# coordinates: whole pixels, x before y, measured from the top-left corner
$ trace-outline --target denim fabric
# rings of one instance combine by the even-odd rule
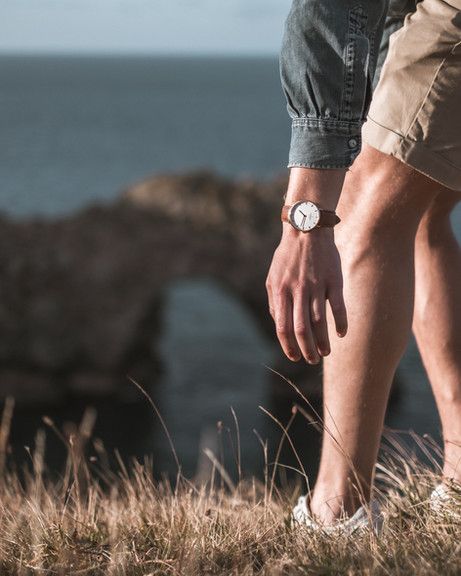
[[[280,69],[282,85],[286,97],[288,112],[292,119],[292,135],[288,167],[337,168],[348,167],[359,153],[361,146],[361,126],[365,119],[371,98],[373,78],[388,7],[388,0],[294,0],[285,24],[285,29],[280,58]]]

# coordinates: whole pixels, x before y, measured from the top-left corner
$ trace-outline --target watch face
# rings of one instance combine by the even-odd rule
[[[290,221],[295,228],[301,231],[306,232],[316,227],[320,219],[320,212],[318,207],[310,201],[302,201],[293,205],[290,212]]]

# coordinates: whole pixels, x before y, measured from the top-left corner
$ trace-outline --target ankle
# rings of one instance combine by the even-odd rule
[[[445,446],[444,457],[443,477],[449,481],[454,481],[461,484],[461,446],[459,443],[451,442],[446,442]]]
[[[461,484],[461,475],[460,471],[454,472],[451,467],[448,468],[444,467],[442,475],[442,480],[443,482],[448,484],[452,483]]]
[[[344,486],[335,486],[316,485],[311,498],[309,506],[311,513],[315,519],[324,524],[331,524],[342,518],[353,516],[363,503],[369,501],[369,493],[361,496],[358,490],[350,485],[351,484],[346,482]]]
[[[442,481],[448,484],[453,483],[461,484],[461,461],[456,469],[449,464],[445,464],[443,468],[442,475]]]

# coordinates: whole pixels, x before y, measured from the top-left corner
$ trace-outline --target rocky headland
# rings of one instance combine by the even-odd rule
[[[181,175],[160,175],[130,187],[113,204],[92,206],[72,216],[52,220],[44,219],[13,220],[4,216],[0,218],[0,389],[2,397],[11,394],[44,400],[70,394],[112,394],[128,373],[140,379],[158,373],[161,367],[153,345],[161,330],[162,304],[166,288],[172,281],[184,277],[208,277],[216,280],[240,299],[270,338],[274,338],[272,321],[268,313],[264,282],[272,254],[280,235],[279,208],[286,183],[283,179],[266,182],[225,180],[208,171]]]

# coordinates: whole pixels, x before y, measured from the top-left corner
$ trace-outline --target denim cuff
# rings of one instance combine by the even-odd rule
[[[331,119],[304,118],[295,118],[292,123],[292,132],[288,168],[295,167],[320,168],[348,168],[359,153],[361,148],[361,123],[350,122]]]

